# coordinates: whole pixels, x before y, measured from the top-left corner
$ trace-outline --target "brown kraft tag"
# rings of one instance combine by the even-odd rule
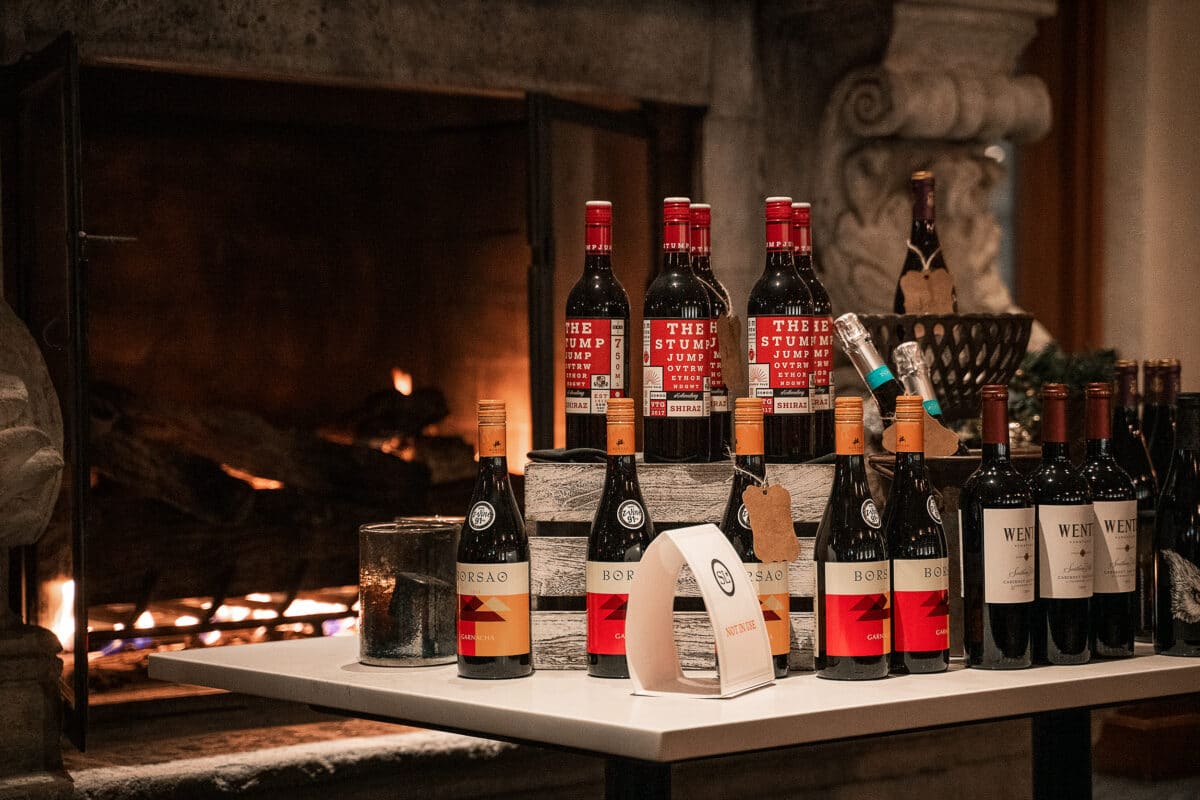
[[[787,489],[777,483],[766,487],[750,486],[743,492],[742,501],[746,506],[752,531],[755,555],[763,562],[783,561],[790,562],[799,555],[800,546],[794,531],[791,515],[791,498]]]

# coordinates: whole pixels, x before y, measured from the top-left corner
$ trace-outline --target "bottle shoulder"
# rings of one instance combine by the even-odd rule
[[[796,315],[812,313],[812,296],[804,282],[793,270],[768,270],[761,275],[750,292],[747,309],[749,315]]]
[[[709,292],[693,274],[677,271],[667,271],[659,274],[652,282],[646,292],[644,302],[644,316],[648,318],[660,317],[707,318],[712,314]]]
[[[984,464],[971,475],[964,484],[960,496],[960,508],[966,508],[971,505],[978,505],[985,508],[1014,508],[1031,507],[1033,503],[1031,491],[1025,478],[1020,475],[1011,464],[1001,466]]]
[[[1088,483],[1093,501],[1119,501],[1136,499],[1136,489],[1133,481],[1125,471],[1112,459],[1086,462],[1081,469],[1081,474]]]
[[[1074,467],[1065,461],[1043,461],[1029,476],[1028,483],[1035,504],[1085,504],[1091,502],[1090,489],[1087,482]]]
[[[629,318],[630,307],[627,293],[616,277],[610,273],[586,272],[569,292],[566,305],[566,316],[571,317]]]

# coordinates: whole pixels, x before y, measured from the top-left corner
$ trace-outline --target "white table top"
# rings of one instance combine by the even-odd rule
[[[1150,646],[1140,645],[1138,657],[1071,667],[1048,667],[1002,672],[966,669],[959,663],[940,675],[893,677],[878,681],[844,682],[823,680],[810,673],[795,673],[769,687],[727,700],[631,696],[630,681],[590,678],[580,671],[540,671],[528,678],[499,681],[460,680],[453,665],[418,668],[384,668],[359,665],[357,637],[335,637],[163,653],[151,656],[151,678],[200,685],[463,731],[568,747],[597,753],[661,762],[1022,715],[1046,711],[1116,703],[1200,691],[1200,659],[1150,655]]]

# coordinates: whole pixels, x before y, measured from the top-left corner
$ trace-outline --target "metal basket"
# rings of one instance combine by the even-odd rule
[[[894,370],[892,353],[896,345],[911,339],[921,344],[945,418],[950,421],[973,419],[979,415],[979,394],[984,384],[1008,384],[1025,355],[1034,317],[1030,314],[911,315],[859,315],[860,320],[870,334],[879,352]]]

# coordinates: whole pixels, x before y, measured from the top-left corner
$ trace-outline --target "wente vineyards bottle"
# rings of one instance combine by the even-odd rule
[[[818,677],[845,680],[880,679],[888,675],[891,631],[890,585],[888,553],[879,513],[870,494],[865,472],[862,400],[857,397],[837,397],[835,403],[836,467],[830,496],[813,546],[817,587],[814,598],[815,666]]]
[[[506,453],[506,408],[502,400],[479,400],[478,405],[479,472],[460,537],[457,556],[458,630],[458,674],[463,677],[489,679],[514,678],[531,674],[529,551],[523,523],[508,476]]]
[[[813,333],[812,364],[810,389],[813,418],[813,448],[815,456],[821,456],[834,452],[834,414],[833,407],[834,391],[831,376],[833,358],[831,302],[828,294],[816,274],[814,266],[811,230],[811,208],[808,202],[793,202],[792,207],[792,228],[795,262],[798,273],[811,294],[813,315],[812,322]]]
[[[927,274],[938,269],[949,274],[942,252],[935,224],[934,179],[932,172],[919,170],[911,175],[913,202],[912,223],[905,260],[901,270],[900,279],[912,271]],[[895,314],[907,314],[902,284],[898,282],[894,302]],[[957,299],[952,286],[953,313],[957,313]]]
[[[566,308],[565,365],[566,401],[566,442],[568,448],[604,449],[607,403],[610,398],[627,396],[629,364],[627,338],[630,315],[629,301],[624,289],[613,273],[611,260],[612,246],[612,206],[608,201],[588,201],[585,207],[585,250],[584,273],[569,293]]]
[[[891,491],[885,505],[883,522],[891,562],[893,625],[891,671],[904,674],[940,672],[948,669],[950,632],[948,599],[949,581],[948,548],[941,517],[932,488],[924,458],[924,409],[920,396],[902,395],[897,401],[895,470]]]
[[[1137,407],[1138,385],[1138,367],[1136,361],[1118,360],[1115,365],[1117,382],[1112,425],[1112,449],[1117,463],[1132,478],[1138,514],[1136,585],[1139,601],[1139,616],[1136,638],[1141,641],[1151,641],[1153,635],[1154,583],[1154,560],[1153,549],[1155,509],[1158,493],[1158,483],[1141,430]]]
[[[731,440],[730,403],[729,394],[723,376],[717,326],[717,320],[728,312],[731,303],[727,290],[714,275],[711,264],[711,209],[708,204],[692,203],[690,207],[691,251],[693,271],[708,292],[712,310],[712,317],[710,321],[710,378],[711,400],[710,441],[710,460],[723,460],[726,456]]]
[[[1200,656],[1200,393],[1178,394],[1178,425],[1175,449],[1162,490],[1156,514],[1156,581],[1155,652],[1169,655]]]
[[[870,336],[855,313],[847,313],[835,319],[834,326],[840,344],[871,392],[876,402],[880,416],[886,426],[890,425],[895,415],[897,398],[904,393],[904,389],[877,351]]]
[[[608,456],[604,490],[589,534],[586,573],[587,655],[589,676],[624,678],[629,677],[625,653],[625,623],[628,594],[638,561],[655,535],[654,526],[648,514],[639,488],[635,463],[634,402],[627,398],[613,398],[608,407]]]
[[[1098,526],[1096,530],[1093,591],[1091,610],[1090,648],[1095,657],[1132,657],[1138,617],[1136,572],[1138,516],[1135,488],[1132,480],[1117,463],[1113,455],[1111,436],[1111,410],[1112,386],[1108,383],[1088,383],[1085,390],[1086,459],[1080,472],[1089,485]]]
[[[756,589],[769,639],[776,678],[788,675],[788,654],[790,645],[788,562],[763,562],[756,556],[748,512],[741,497],[748,487],[760,485],[765,477],[762,402],[754,398],[737,398],[735,402],[734,423],[735,468],[730,496],[722,519],[721,528],[746,567],[747,573]]]
[[[1072,466],[1069,459],[1066,417],[1067,387],[1062,384],[1045,384],[1042,389],[1042,461],[1028,480],[1036,509],[1039,550],[1037,562],[1038,592],[1033,643],[1035,662],[1055,664],[1080,664],[1089,661],[1089,609],[1093,588],[1094,536],[1096,525],[1088,483]]]
[[[766,237],[767,251],[764,271],[750,292],[747,314],[748,371],[750,395],[763,401],[766,459],[772,463],[799,463],[813,458],[810,376],[814,333],[812,329],[813,307],[811,294],[795,268],[791,234],[791,197],[771,197],[766,199]]]
[[[1179,387],[1179,362],[1175,359],[1159,359],[1151,379],[1154,383],[1154,388],[1148,392],[1145,413],[1149,415],[1151,420],[1147,427],[1147,444],[1156,474],[1165,476],[1174,451],[1176,424],[1176,399]]]
[[[1014,669],[1032,666],[1032,626],[1035,595],[1036,523],[1032,498],[1027,483],[1011,463],[1007,411],[1008,391],[1005,385],[990,384],[982,387],[982,456],[980,465],[963,486],[960,497],[959,525],[961,544],[964,616],[964,651],[969,666],[987,669]]]
[[[664,200],[663,254],[662,269],[645,294],[643,329],[644,458],[646,462],[705,462],[709,460],[710,438],[710,377],[712,308],[707,290],[692,271],[690,252],[690,200],[673,196]]]

